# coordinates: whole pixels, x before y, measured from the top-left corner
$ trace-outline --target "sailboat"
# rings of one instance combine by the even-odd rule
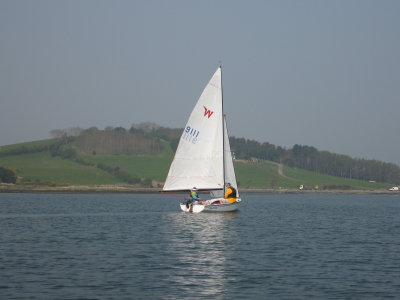
[[[174,158],[172,162],[163,188],[163,192],[180,191],[190,191],[194,186],[201,193],[209,192],[212,198],[193,205],[184,202],[180,202],[181,211],[197,213],[204,211],[233,211],[237,210],[241,199],[239,193],[233,164],[232,153],[230,148],[228,132],[223,107],[222,72],[221,66],[219,67],[209,81],[202,93],[189,117],[179,142]],[[231,186],[236,189],[236,202],[229,202],[223,198],[226,187],[226,183],[230,183]]]

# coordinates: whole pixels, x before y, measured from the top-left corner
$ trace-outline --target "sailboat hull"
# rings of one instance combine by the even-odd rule
[[[241,199],[239,198],[238,197],[237,202],[231,203],[215,204],[217,205],[213,204],[212,203],[219,200],[224,200],[223,198],[214,199],[208,200],[207,200],[206,204],[198,204],[192,205],[192,207],[186,205],[186,203],[180,203],[181,210],[185,212],[199,213],[202,212],[229,212],[238,210]]]

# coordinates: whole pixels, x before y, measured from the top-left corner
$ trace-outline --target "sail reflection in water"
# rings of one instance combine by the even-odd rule
[[[170,279],[175,286],[186,294],[189,299],[192,292],[194,297],[215,295],[223,295],[227,288],[227,281],[229,274],[229,261],[233,259],[234,253],[230,247],[237,237],[235,231],[228,230],[232,225],[238,212],[229,212],[221,214],[204,214],[190,215],[182,213],[168,215],[169,221],[168,223],[173,224],[168,230],[167,235],[171,238],[165,251],[167,256],[175,258],[174,270],[170,275]]]

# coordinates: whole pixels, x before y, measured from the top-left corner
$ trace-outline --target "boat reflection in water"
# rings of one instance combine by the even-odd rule
[[[211,296],[223,295],[227,288],[227,281],[229,274],[229,262],[234,258],[230,248],[235,238],[236,232],[228,230],[236,217],[238,212],[228,212],[218,214],[208,213],[192,215],[194,214],[179,213],[169,214],[168,217],[173,219],[174,227],[168,229],[169,242],[165,251],[169,257],[174,257],[176,261],[172,263],[172,269],[169,279],[171,284],[176,286],[176,288],[186,293],[188,298],[193,294],[193,296]]]

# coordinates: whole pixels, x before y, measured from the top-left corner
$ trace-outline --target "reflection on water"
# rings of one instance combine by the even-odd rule
[[[193,286],[201,286],[205,289],[197,290],[197,294],[199,293],[204,296],[214,295],[222,295],[226,288],[227,276],[229,276],[227,269],[227,262],[229,262],[232,256],[232,250],[230,246],[233,242],[236,233],[231,229],[237,212],[219,213],[212,213],[190,214],[182,212],[175,214],[169,214],[170,221],[171,226],[166,233],[169,238],[169,246],[166,254],[176,258],[175,271],[170,278],[176,285],[186,289],[189,294]]]

